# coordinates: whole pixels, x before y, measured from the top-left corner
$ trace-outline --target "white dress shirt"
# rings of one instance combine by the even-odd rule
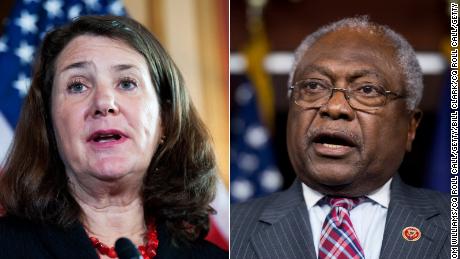
[[[369,198],[350,211],[350,218],[355,230],[356,234],[364,253],[366,259],[378,259],[380,254],[388,208],[390,200],[390,186],[392,179],[389,179],[383,186],[365,197]],[[321,232],[324,221],[332,207],[324,202],[320,202],[324,195],[314,190],[302,183],[302,189],[304,198],[308,209],[316,255],[318,255],[318,249]]]

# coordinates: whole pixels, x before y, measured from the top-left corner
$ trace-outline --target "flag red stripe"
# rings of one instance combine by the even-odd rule
[[[228,240],[225,239],[223,235],[219,232],[219,230],[217,226],[214,222],[212,218],[210,220],[210,230],[206,238],[206,240],[207,240],[213,243],[219,247],[227,251],[228,251],[229,247]]]

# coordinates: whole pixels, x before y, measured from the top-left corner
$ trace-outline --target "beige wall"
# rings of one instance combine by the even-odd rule
[[[127,9],[131,16],[149,28],[159,39],[177,64],[183,74],[194,103],[211,132],[214,141],[219,170],[224,181],[228,186],[229,164],[228,77],[228,33],[227,0],[221,0],[124,0]]]

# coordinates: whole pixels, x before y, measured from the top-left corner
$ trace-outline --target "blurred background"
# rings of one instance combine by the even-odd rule
[[[0,5],[0,19],[2,23],[0,31],[0,69],[2,76],[0,80],[0,167],[12,138],[20,109],[22,98],[26,95],[30,79],[32,59],[45,31],[64,23],[76,16],[87,14],[105,14],[128,15],[140,22],[156,35],[178,66],[183,74],[194,103],[213,136],[221,181],[213,206],[219,214],[212,216],[212,226],[208,238],[223,248],[228,250],[228,174],[229,158],[228,87],[228,0],[199,0],[193,1],[171,0],[57,0],[1,0]]]
[[[420,106],[424,113],[411,153],[407,154],[399,171],[404,181],[415,186],[431,188],[450,193],[450,173],[449,92],[448,63],[450,32],[449,0],[368,1],[363,0],[349,1],[266,0],[232,0],[230,8],[230,76],[231,142],[231,202],[239,202],[288,187],[293,181],[295,174],[290,164],[285,143],[288,106],[287,89],[287,80],[293,57],[292,53],[306,35],[310,34],[321,26],[344,18],[359,15],[369,15],[372,21],[387,25],[405,37],[415,49],[424,74],[424,96]]]

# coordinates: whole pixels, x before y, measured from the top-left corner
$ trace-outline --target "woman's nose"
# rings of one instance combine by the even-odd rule
[[[93,102],[93,109],[92,114],[96,117],[103,116],[107,116],[110,114],[115,115],[119,113],[119,108],[117,103],[115,89],[109,86],[96,86]]]

